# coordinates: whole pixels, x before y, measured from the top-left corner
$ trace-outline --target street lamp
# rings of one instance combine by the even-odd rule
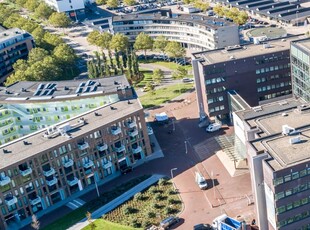
[[[298,26],[298,15],[299,11],[296,11],[296,26]]]
[[[173,178],[174,178],[173,171],[177,170],[177,168],[173,168],[170,170],[171,174],[171,178],[174,189],[175,190],[176,190],[175,183],[174,185]]]
[[[188,152],[187,143],[186,139],[184,142],[185,146],[185,152],[187,155]]]

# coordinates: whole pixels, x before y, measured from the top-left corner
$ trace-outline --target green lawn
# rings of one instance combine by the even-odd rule
[[[159,61],[153,60],[141,60],[138,62],[143,63],[153,63],[151,64],[162,66],[168,68],[172,70],[176,70],[180,65],[179,65],[174,62]],[[187,65],[185,66],[184,66],[188,71],[193,69],[191,65]]]
[[[148,108],[160,105],[161,104],[169,101],[187,91],[193,89],[193,83],[180,83],[178,84],[165,87],[155,90],[153,95],[151,92],[149,92],[139,98],[144,108]]]
[[[113,223],[103,219],[100,219],[95,221],[96,229],[109,230],[137,230],[137,228],[134,228]],[[83,228],[83,230],[91,230],[91,228],[89,224],[87,227]]]
[[[100,195],[100,197],[93,200],[87,203],[81,207],[73,211],[68,214],[57,220],[51,224],[41,229],[44,230],[64,230],[70,227],[82,219],[86,217],[86,213],[89,212],[91,213],[106,204],[122,194],[143,181],[150,177],[145,175],[140,177],[139,177],[121,185],[110,191],[108,191]]]
[[[181,211],[182,207],[182,203],[179,198],[173,187],[172,182],[167,179],[160,179],[157,183],[151,186],[146,190],[136,194],[133,198],[110,212],[104,215],[103,218],[96,220],[94,223],[96,227],[93,229],[107,229],[105,220],[120,224],[124,226],[129,226],[133,228],[119,228],[120,229],[145,228],[151,225],[158,226],[161,220],[171,215],[175,215]],[[92,226],[88,226],[82,230],[90,230]],[[117,228],[113,228],[113,229],[119,229]]]
[[[141,88],[145,86],[147,86],[145,85],[149,82],[152,82],[153,81],[152,77],[153,71],[144,69],[140,69],[140,72],[144,74],[144,77],[142,81],[141,81],[137,84],[136,85],[137,87],[141,87]]]

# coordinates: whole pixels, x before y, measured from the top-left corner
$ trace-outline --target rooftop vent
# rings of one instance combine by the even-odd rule
[[[234,60],[235,58],[233,55],[229,57],[230,60]]]
[[[253,107],[253,110],[256,112],[262,111],[263,110],[261,106],[255,106],[257,107]]]
[[[281,101],[280,100],[279,105],[283,105],[281,106],[286,105],[289,103],[286,101]]]
[[[302,133],[298,130],[295,130],[295,128],[293,128],[287,125],[282,125],[282,134],[286,136],[289,135],[291,135],[289,136],[299,134]]]
[[[269,43],[265,43],[264,45],[263,43],[263,48],[266,49],[271,48],[271,45]]]
[[[300,136],[296,136],[298,137],[294,137],[289,139],[289,143],[292,144],[300,143],[301,141]]]
[[[30,144],[26,141],[23,141],[24,146],[25,145],[29,145]]]
[[[284,117],[288,116],[288,114],[286,113],[282,113],[281,116]]]
[[[298,105],[297,110],[299,112],[303,112],[309,110],[310,110],[310,104],[303,104],[299,106]]]
[[[69,87],[65,86],[64,89],[65,90],[69,90]]]
[[[229,46],[225,47],[226,52],[227,51],[231,51],[241,49],[243,49],[243,47],[239,45],[235,45],[233,46]]]

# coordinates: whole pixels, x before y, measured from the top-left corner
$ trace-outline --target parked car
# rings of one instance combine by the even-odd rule
[[[195,225],[193,228],[193,230],[212,230],[212,226],[209,224],[197,224],[199,225]]]
[[[165,230],[170,228],[173,225],[179,222],[179,218],[177,217],[171,216],[167,218],[162,221],[161,220],[160,227],[164,229],[165,229]]]
[[[132,172],[133,170],[132,166],[127,166],[120,169],[120,170],[122,174],[127,174],[128,172]]]
[[[191,78],[183,78],[182,81],[183,83],[187,83],[192,82],[195,80]]]

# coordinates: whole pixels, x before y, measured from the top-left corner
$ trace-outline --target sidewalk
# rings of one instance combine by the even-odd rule
[[[158,181],[159,179],[164,177],[164,175],[155,174],[148,179],[142,182],[115,199],[100,208],[92,213],[92,219],[97,219],[101,218],[101,216],[110,211],[114,209],[132,197],[137,193],[142,191]],[[78,230],[82,229],[88,225],[89,223],[86,218],[84,218],[78,223],[72,226],[69,230]]]

